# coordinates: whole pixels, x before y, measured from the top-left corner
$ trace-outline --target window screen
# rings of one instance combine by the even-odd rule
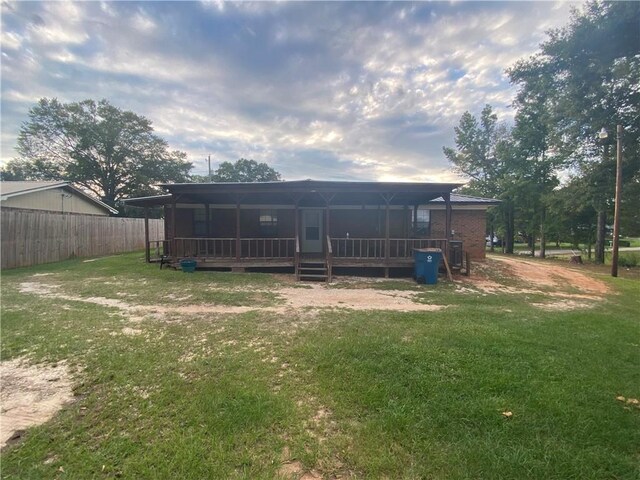
[[[277,232],[277,222],[278,224],[277,209],[261,209],[259,217],[261,235],[265,237],[272,237],[276,236]]]
[[[418,208],[415,218],[414,225],[414,233],[417,235],[428,235],[430,232],[430,210],[421,208]]]
[[[206,237],[207,233],[206,216],[206,209],[194,209],[194,235],[197,237]]]

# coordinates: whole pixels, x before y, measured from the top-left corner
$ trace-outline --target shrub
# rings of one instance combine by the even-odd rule
[[[640,253],[634,252],[625,252],[627,253],[619,254],[618,265],[624,267],[637,267],[640,263]]]

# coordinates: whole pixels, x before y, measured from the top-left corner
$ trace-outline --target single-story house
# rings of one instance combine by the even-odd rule
[[[111,214],[117,214],[118,211],[101,201],[92,197],[68,182],[54,181],[1,181],[0,186],[0,208],[11,208],[29,210],[37,210],[61,213],[107,216]]]
[[[156,257],[176,265],[183,259],[196,259],[199,268],[229,268],[240,271],[249,268],[292,267],[299,277],[313,277],[330,278],[334,267],[382,267],[387,276],[390,268],[405,268],[413,266],[413,249],[435,247],[446,251],[452,265],[460,265],[464,251],[472,258],[483,258],[485,254],[485,221],[487,208],[497,204],[496,200],[460,195],[451,192],[461,184],[450,183],[351,182],[303,180],[293,181],[254,183],[162,184],[167,194],[125,200],[130,205],[144,207],[147,214],[150,207],[165,207],[165,239],[149,239],[147,231],[147,262]]]

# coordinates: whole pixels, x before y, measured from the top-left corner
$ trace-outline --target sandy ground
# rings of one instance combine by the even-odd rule
[[[609,292],[608,286],[603,282],[586,275],[572,268],[540,262],[529,261],[515,258],[501,257],[492,257],[490,261],[498,261],[507,265],[510,269],[520,280],[532,283],[533,285],[550,287],[563,289],[569,286],[588,294],[594,294],[600,296]]]
[[[1,404],[0,415],[0,448],[5,446],[11,439],[17,440],[21,431],[29,427],[43,423],[50,419],[66,403],[72,400],[72,383],[67,371],[66,365],[60,363],[55,366],[42,366],[30,365],[21,359],[14,359],[0,363],[0,373],[1,381],[0,398]]]
[[[53,283],[52,273],[34,274],[29,281],[21,283],[19,287],[21,293],[65,300],[90,303],[118,309],[132,322],[132,326],[125,326],[118,334],[131,336],[143,334],[142,329],[132,327],[147,316],[164,318],[168,313],[173,317],[192,314],[239,314],[255,310],[285,314],[300,314],[313,315],[324,309],[380,310],[393,311],[435,311],[448,306],[418,303],[415,298],[418,292],[403,290],[384,290],[373,288],[372,284],[380,280],[372,279],[337,278],[338,282],[355,288],[330,288],[323,284],[307,284],[305,288],[281,287],[270,291],[282,299],[282,305],[267,307],[258,307],[199,304],[187,306],[155,305],[136,305],[117,299],[102,297],[80,297],[63,292],[63,286]],[[605,283],[582,273],[578,269],[550,263],[506,257],[492,256],[469,277],[460,277],[455,281],[456,290],[461,294],[471,293],[492,294],[543,294],[550,300],[532,305],[545,310],[573,310],[593,307],[610,291]],[[53,367],[33,366],[20,359],[0,362],[0,373],[2,380],[0,395],[2,406],[0,413],[0,447],[5,446],[11,437],[19,437],[21,430],[47,421],[72,398],[71,382],[64,363]],[[299,462],[285,459],[279,474],[285,478],[302,478],[306,480],[320,478],[316,471],[305,472]],[[491,270],[498,271],[505,277],[500,284],[483,274]],[[225,290],[215,285],[214,290]],[[510,285],[509,278],[517,280]]]
[[[525,260],[520,258],[496,256],[490,256],[487,260],[486,267],[498,267],[507,278],[511,277],[519,281],[514,285],[506,285],[495,282],[480,273],[461,281],[457,289],[461,291],[470,291],[477,290],[486,294],[496,294],[500,293],[515,294],[544,294],[549,300],[531,305],[547,311],[563,311],[592,308],[605,298],[610,292],[609,287],[603,282],[579,271],[579,267],[572,267],[539,261]]]
[[[284,299],[284,305],[273,307],[234,306],[210,304],[199,304],[187,306],[144,305],[132,305],[121,300],[102,297],[82,297],[65,294],[60,291],[61,285],[33,281],[20,283],[20,292],[52,298],[96,304],[116,308],[132,314],[149,312],[194,314],[199,313],[217,313],[238,314],[256,310],[284,313],[291,309],[296,310],[327,308],[344,308],[357,310],[431,311],[440,310],[445,306],[420,303],[413,301],[418,292],[395,290],[381,290],[372,288],[352,289],[332,289],[323,284],[310,284],[305,288],[296,288],[288,287],[276,289],[271,291]]]

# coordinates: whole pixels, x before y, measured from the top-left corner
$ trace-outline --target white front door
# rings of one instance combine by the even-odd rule
[[[302,217],[301,246],[301,251],[304,253],[319,253],[323,251],[323,210],[319,209],[303,209],[301,212]]]

